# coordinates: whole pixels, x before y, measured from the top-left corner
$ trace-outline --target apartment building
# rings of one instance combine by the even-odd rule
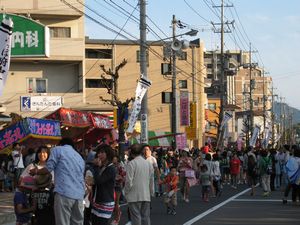
[[[1,1],[0,4],[2,10],[2,14],[13,19],[14,27],[12,38],[12,55],[9,73],[3,94],[0,98],[1,112],[8,114],[13,112],[20,114],[24,117],[42,117],[52,111],[61,106],[75,108],[83,104],[83,86],[82,78],[85,70],[84,66],[85,52],[84,18],[82,14],[70,8],[59,0],[15,0],[13,1]],[[81,10],[83,10],[83,6],[76,1],[72,0],[70,3]]]
[[[115,72],[115,68],[125,59],[128,63],[119,71],[118,88],[118,97],[123,101],[134,96],[138,78],[140,77],[140,55],[139,44],[137,41],[123,40],[112,40],[92,39],[86,38],[86,73],[84,77],[84,96],[86,107],[93,109],[111,107],[107,110],[112,110],[112,107],[99,100],[99,95],[106,99],[112,98],[107,92],[105,81],[102,76],[108,78],[100,67],[102,64],[107,70],[109,69]],[[149,45],[147,54],[148,68],[148,79],[152,81],[152,84],[148,91],[148,114],[149,130],[160,131],[171,131],[171,100],[172,96],[171,87],[171,71],[162,74],[162,64],[168,65],[169,61],[164,54],[167,50],[169,44],[164,42],[150,42],[146,43]],[[193,145],[201,146],[203,143],[203,137],[205,125],[205,113],[204,104],[206,97],[204,90],[204,86],[205,71],[203,59],[203,52],[204,46],[203,42],[198,41],[198,43],[195,47],[194,51],[195,65],[195,85],[193,90],[192,69],[192,49],[190,48],[184,51],[177,59],[177,75],[176,84],[178,100],[177,105],[177,113],[178,127],[180,132],[185,132],[185,126],[180,126],[180,93],[185,92],[188,96],[190,103],[195,95],[195,100],[197,107],[197,127],[194,133],[195,134]]]

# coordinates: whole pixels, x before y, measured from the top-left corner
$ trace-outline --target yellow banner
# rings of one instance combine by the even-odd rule
[[[197,104],[193,102],[190,102],[190,126],[188,127],[192,128],[196,128],[197,126]]]
[[[185,128],[187,139],[192,140],[198,139],[196,138],[197,132],[196,128],[188,127]]]

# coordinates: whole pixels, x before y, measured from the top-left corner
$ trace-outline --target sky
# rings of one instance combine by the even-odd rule
[[[249,51],[249,43],[251,42],[252,49],[257,51],[253,55],[253,62],[257,62],[260,67],[264,67],[265,69],[273,79],[276,94],[284,98],[286,103],[293,107],[300,109],[300,100],[297,91],[299,89],[300,77],[300,1],[298,0],[224,0],[225,4],[232,7],[225,7],[225,21],[234,21],[234,27],[231,27],[231,33],[226,33],[224,38],[225,42],[225,50],[233,50],[240,49],[245,51]],[[147,23],[150,28],[147,34],[147,40],[156,40],[172,36],[172,30],[170,26],[173,14],[187,27],[183,29],[177,29],[178,33],[184,33],[192,29],[199,29],[198,36],[191,39],[199,38],[204,41],[207,50],[214,50],[220,46],[220,34],[213,32],[212,26],[211,22],[220,23],[219,8],[211,6],[219,6],[222,0],[147,0],[146,12],[147,14]],[[138,0],[85,0],[85,4],[92,10],[86,9],[86,14],[95,19],[98,23],[86,18],[86,36],[98,39],[139,39],[139,23],[138,25],[139,13]],[[99,23],[115,30],[115,33],[100,25]],[[116,34],[122,30],[124,37]]]

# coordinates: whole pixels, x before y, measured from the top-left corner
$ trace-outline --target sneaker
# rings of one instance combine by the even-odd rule
[[[176,214],[176,212],[174,208],[171,212],[172,213],[170,214],[175,216]]]
[[[111,223],[111,225],[118,225],[119,223],[115,220],[114,219]]]
[[[129,221],[124,225],[132,225],[132,223],[133,222]]]
[[[167,208],[167,213],[169,216],[172,212],[173,211],[169,208]]]
[[[187,197],[185,200],[186,203],[189,203],[189,199]]]
[[[268,192],[264,192],[263,195],[263,197],[267,197],[271,194]]]

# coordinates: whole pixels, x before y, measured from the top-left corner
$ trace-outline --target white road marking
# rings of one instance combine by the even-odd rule
[[[221,207],[234,200],[238,197],[242,195],[251,190],[251,188],[248,188],[243,191],[233,196],[217,205],[200,214],[192,219],[183,224],[184,225],[190,225],[194,223],[211,213],[215,211]]]
[[[235,199],[231,201],[246,202],[282,202],[282,199]],[[287,200],[288,202],[291,200]]]

